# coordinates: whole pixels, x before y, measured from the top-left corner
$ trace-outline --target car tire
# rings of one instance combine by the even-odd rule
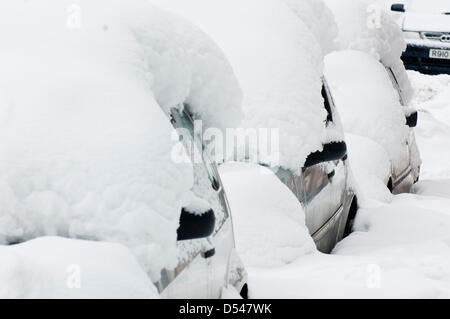
[[[387,187],[392,194],[393,192],[393,183],[392,178],[390,178],[388,183],[387,186]]]
[[[249,299],[248,296],[248,285],[246,282],[242,288],[240,292],[240,296],[245,300]]]

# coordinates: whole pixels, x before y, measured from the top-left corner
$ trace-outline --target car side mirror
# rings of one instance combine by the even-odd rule
[[[405,8],[404,4],[396,3],[397,4],[392,4],[391,9],[391,11],[400,12],[404,12],[406,11]]]
[[[416,127],[418,122],[418,112],[416,111],[410,114],[411,115],[406,116],[406,125],[412,128]]]
[[[304,168],[312,167],[313,166],[322,163],[339,160],[343,159],[347,154],[347,147],[345,142],[335,142],[331,143],[325,144],[322,151],[318,151],[310,154],[307,159],[304,165]]]
[[[189,211],[183,208],[181,213],[180,220],[180,225],[177,231],[177,240],[180,241],[198,239],[206,238],[212,235],[214,231],[215,225],[215,215],[213,210],[211,209],[207,211],[202,214],[196,214]]]

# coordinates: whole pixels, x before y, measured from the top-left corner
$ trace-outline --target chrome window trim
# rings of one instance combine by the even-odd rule
[[[322,239],[321,235],[326,234],[326,229],[328,229],[333,223],[334,222],[339,221],[342,214],[344,210],[344,206],[343,203],[327,221],[325,224],[314,233],[311,236],[314,240],[316,242],[321,240]]]

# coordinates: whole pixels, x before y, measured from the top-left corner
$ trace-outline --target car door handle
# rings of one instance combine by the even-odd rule
[[[327,175],[329,180],[332,180],[334,178],[335,174],[335,170],[331,171],[333,172],[328,173],[328,175]]]
[[[203,257],[201,258],[208,259],[214,256],[216,252],[214,248],[211,249],[207,251],[203,252],[202,252],[201,256]]]

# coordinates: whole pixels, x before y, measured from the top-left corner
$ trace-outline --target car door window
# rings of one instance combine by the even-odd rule
[[[299,190],[300,200],[303,202],[308,203],[327,186],[328,182],[328,177],[325,168],[325,164],[320,164],[304,169],[301,175],[297,177],[296,183]]]

